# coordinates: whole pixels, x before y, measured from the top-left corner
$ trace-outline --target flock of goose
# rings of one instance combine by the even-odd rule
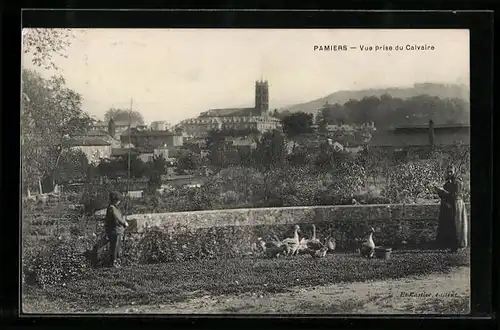
[[[330,236],[324,240],[324,243],[316,237],[316,227],[313,223],[312,228],[312,238],[300,238],[299,234],[301,231],[299,225],[295,225],[293,237],[289,237],[281,240],[274,234],[267,235],[265,238],[258,237],[258,241],[263,253],[270,258],[275,258],[281,256],[294,256],[300,254],[309,254],[314,258],[324,258],[328,253],[332,253],[336,247],[336,242],[334,238]],[[375,253],[375,244],[373,238],[374,229],[372,227],[366,234],[366,240],[362,242],[358,251],[362,257],[372,258]]]

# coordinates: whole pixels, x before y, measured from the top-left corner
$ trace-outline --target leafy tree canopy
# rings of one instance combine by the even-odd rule
[[[125,109],[111,108],[105,113],[104,118],[107,123],[112,117],[115,122],[126,123],[128,124],[129,120],[129,114],[130,116],[130,121],[132,125],[140,125],[144,124],[144,120],[142,114],[138,111],[134,110],[130,111],[130,109]]]

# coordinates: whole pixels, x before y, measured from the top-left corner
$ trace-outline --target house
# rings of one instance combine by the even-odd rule
[[[156,147],[158,148],[154,148],[153,151],[154,156],[162,156],[166,159],[177,158],[179,154],[179,148],[173,147]]]
[[[232,139],[231,138],[231,142],[232,146],[237,148],[240,147],[246,148],[255,149],[257,148],[257,144],[255,140],[251,138],[245,137],[237,137]]]
[[[153,121],[150,126],[151,130],[156,131],[166,131],[171,129],[171,125],[165,121]]]
[[[113,158],[120,157],[127,157],[129,154],[130,152],[130,155],[137,155],[137,157],[140,153],[137,149],[133,148],[112,148],[111,153],[111,157],[115,157]]]
[[[327,125],[325,129],[329,132],[344,132],[365,131],[375,131],[376,129],[374,122],[367,122],[365,123],[348,125],[350,124],[339,124]]]
[[[135,149],[139,152],[138,157],[140,159],[145,163],[152,162],[154,158],[154,151],[153,149],[143,148],[141,149]]]
[[[334,150],[338,151],[342,151],[344,150],[344,146],[340,143],[336,141],[334,142],[333,143],[331,139],[328,139],[329,145],[331,145],[334,149]]]
[[[115,122],[112,118],[108,121],[110,122],[105,122],[101,121],[96,123],[92,126],[92,130],[94,131],[98,131],[105,132],[114,138],[119,140],[122,133],[126,131],[130,125],[126,122],[122,122],[118,121]],[[135,127],[135,123],[131,123],[131,127]]]
[[[112,145],[108,142],[103,139],[99,138],[73,138],[68,141],[69,146],[71,150],[80,150],[86,155],[89,162],[99,161],[101,159],[106,158],[110,158],[112,154]]]
[[[372,135],[369,145],[370,148],[377,148],[398,151],[402,151],[409,148],[415,149],[424,149],[433,146],[444,148],[453,146],[459,144],[466,146],[470,146],[470,125],[443,125],[435,126],[431,119],[428,125],[410,126],[403,126],[390,130],[378,132]]]
[[[163,147],[179,147],[183,145],[183,136],[179,135],[166,131],[157,131],[145,130],[143,131],[135,129],[131,129],[131,131],[124,132],[121,136],[121,141],[124,143],[131,143],[137,147],[148,147],[152,148]]]
[[[121,141],[117,139],[112,136],[107,132],[102,130],[92,129],[91,129],[84,135],[74,135],[73,138],[81,140],[88,139],[96,139],[103,140],[109,143],[112,147],[112,148],[116,148],[121,147]]]

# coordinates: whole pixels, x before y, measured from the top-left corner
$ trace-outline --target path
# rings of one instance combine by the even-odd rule
[[[216,313],[287,313],[300,314],[309,313],[332,314],[344,313],[349,314],[368,314],[435,313],[468,313],[467,304],[470,291],[470,269],[466,267],[461,267],[448,274],[435,274],[401,279],[358,283],[348,283],[309,288],[295,288],[286,293],[258,295],[252,293],[240,295],[229,295],[214,297],[207,295],[200,298],[194,298],[183,302],[161,305],[126,306],[115,308],[103,308],[92,313],[152,313],[156,314],[185,313],[211,314]],[[25,306],[25,311],[41,312],[45,310],[54,313],[54,306],[50,307],[50,303],[37,302],[35,311],[33,306]],[[402,297],[402,294],[426,294],[428,297]],[[59,313],[70,312],[62,306],[58,306]]]

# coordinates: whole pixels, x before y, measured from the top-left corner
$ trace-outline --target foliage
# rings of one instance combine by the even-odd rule
[[[64,143],[64,137],[68,137],[69,129],[84,132],[88,126],[88,115],[81,110],[82,99],[80,95],[65,86],[65,80],[61,77],[54,77],[49,80],[45,80],[37,72],[29,70],[23,70],[22,75],[23,92],[25,96],[22,103],[21,114],[21,144],[23,183],[27,185],[52,175],[62,152],[67,147]]]
[[[147,189],[150,193],[155,191],[161,187],[161,177],[166,171],[166,167],[167,163],[162,154],[158,156],[154,156],[152,161],[148,164],[150,169],[148,169],[149,175],[148,187]]]
[[[142,115],[139,111],[135,110],[125,109],[111,108],[107,110],[104,116],[104,119],[107,123],[112,117],[115,123],[124,123],[129,124],[129,115],[130,117],[130,122],[133,126],[133,124],[140,125],[144,124],[144,119]]]
[[[417,202],[422,199],[437,199],[433,186],[442,186],[444,182],[444,174],[447,166],[453,164],[459,168],[458,175],[463,184],[462,188],[462,192],[464,200],[468,201],[470,197],[470,169],[469,148],[457,145],[450,150],[445,151],[436,149],[432,151],[427,159],[419,159],[411,161],[401,161],[395,166],[391,168],[389,178],[390,182],[388,186],[384,188],[382,194],[388,198],[393,202]]]
[[[91,215],[95,212],[102,209],[106,208],[109,202],[109,193],[114,190],[112,185],[109,182],[100,180],[93,180],[85,184],[84,191],[81,197],[80,202],[84,207],[84,211],[87,215]]]
[[[179,155],[177,162],[177,173],[179,174],[183,174],[187,171],[196,171],[201,165],[201,157],[197,154],[189,150],[183,150]]]
[[[22,30],[23,36],[23,50],[24,54],[28,54],[31,56],[31,60],[34,65],[48,69],[57,69],[52,56],[55,54],[59,56],[66,57],[65,51],[70,44],[74,36],[71,29],[60,29],[38,28],[26,28]]]
[[[263,176],[261,173],[254,169],[246,167],[231,167],[222,170],[218,173],[206,183],[206,191],[212,200],[212,204],[214,208],[224,208],[230,205],[238,205],[242,207],[255,205],[259,201],[260,193],[262,188]]]
[[[302,112],[297,112],[286,116],[282,119],[283,129],[288,138],[292,138],[301,134],[310,133],[312,132],[313,119],[313,115]]]
[[[299,256],[292,261],[287,259],[238,258],[230,259],[193,260],[181,262],[125,267],[118,269],[101,269],[93,271],[93,276],[70,282],[64,288],[49,288],[31,293],[25,299],[37,299],[41,296],[48,296],[53,299],[65,301],[88,311],[101,307],[152,304],[182,301],[193,297],[193,292],[198,292],[200,296],[208,293],[214,296],[250,293],[260,294],[286,292],[291,288],[299,286],[313,286],[398,278],[435,273],[447,272],[454,267],[470,264],[466,255],[457,255],[438,253],[401,253],[393,252],[391,260],[363,259],[353,254],[339,254],[316,261],[308,256]]]
[[[71,149],[63,152],[59,161],[58,166],[55,172],[55,181],[60,184],[63,183],[79,182],[87,179],[91,167],[88,162],[87,156],[80,150],[73,150]]]
[[[210,130],[206,138],[206,147],[208,151],[208,160],[210,165],[217,168],[222,168],[227,164],[226,157],[228,147],[225,141],[225,134],[220,130]]]
[[[357,156],[357,163],[364,167],[366,171],[366,175],[374,181],[379,177],[385,177],[389,174],[392,163],[393,162],[385,152],[379,149],[363,149]]]
[[[332,168],[336,166],[340,166],[350,160],[350,156],[349,152],[337,150],[334,146],[330,145],[327,143],[322,143],[320,146],[320,152],[316,156],[314,163],[316,167],[324,171],[327,171]]]
[[[101,176],[114,177],[122,175],[127,176],[129,167],[129,156],[128,155],[124,156],[111,159],[101,159],[97,167],[98,171]],[[148,173],[152,170],[152,167],[141,160],[137,154],[130,154],[130,176],[134,178],[139,178],[149,174]],[[153,166],[159,166],[157,162],[157,164]]]
[[[44,287],[49,286],[53,286],[64,287],[70,281],[82,278],[88,274],[91,266],[85,256],[85,252],[88,245],[83,244],[75,239],[67,242],[61,241],[53,242],[46,250],[42,250],[36,255],[23,261],[23,271],[27,284],[32,284]]]
[[[386,128],[396,125],[413,124],[411,125],[426,124],[430,119],[434,119],[436,124],[469,123],[470,104],[462,99],[458,98],[442,98],[425,95],[414,96],[406,99],[395,98],[387,94],[385,94],[380,97],[373,96],[365,97],[359,100],[352,99],[342,104],[337,103],[333,104],[326,103],[318,112],[316,119],[316,123],[321,126],[329,124],[344,123],[348,124],[370,122],[375,122],[376,128]]]
[[[286,158],[286,148],[284,136],[281,132],[276,130],[264,133],[259,141],[258,141],[256,149],[254,153],[254,160],[255,164],[258,168],[265,169],[280,168],[285,164]]]
[[[290,165],[295,166],[303,166],[314,163],[313,162],[313,156],[312,154],[308,152],[306,148],[295,147],[293,151],[287,157],[287,161]]]
[[[387,197],[393,202],[413,203],[421,199],[427,199],[432,198],[435,193],[433,187],[441,184],[443,173],[436,162],[420,161],[405,162],[392,169],[389,178],[390,182],[388,186],[384,188],[382,194]]]

